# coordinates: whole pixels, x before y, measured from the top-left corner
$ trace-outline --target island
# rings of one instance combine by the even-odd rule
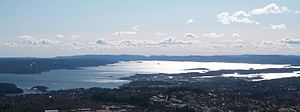
[[[6,83],[0,83],[0,96],[2,96],[8,94],[16,94],[23,93],[23,90],[19,88],[14,84]]]

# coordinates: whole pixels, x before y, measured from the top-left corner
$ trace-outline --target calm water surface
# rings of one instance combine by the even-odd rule
[[[65,89],[78,88],[103,87],[104,88],[116,88],[120,85],[131,82],[126,80],[119,80],[120,78],[134,75],[138,73],[176,73],[199,72],[206,72],[210,70],[233,69],[246,69],[244,70],[253,69],[280,68],[286,67],[290,65],[259,64],[235,63],[209,62],[196,62],[174,61],[131,61],[127,62],[121,62],[104,66],[90,67],[85,67],[80,69],[72,70],[53,70],[49,72],[44,72],[40,74],[0,74],[0,82],[10,83],[14,83],[19,87],[24,89],[39,85],[46,86],[53,90]],[[280,74],[276,74],[276,78],[281,77]],[[203,68],[207,69],[209,70],[203,70]],[[226,75],[229,76],[235,76],[233,75]],[[202,68],[200,69],[194,69],[196,68]]]

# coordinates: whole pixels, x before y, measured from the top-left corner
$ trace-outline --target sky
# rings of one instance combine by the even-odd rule
[[[105,54],[164,55],[228,55],[257,54],[300,55],[300,0],[204,0],[97,0],[0,0],[0,57],[25,57],[29,56],[42,57],[94,54],[100,55]]]

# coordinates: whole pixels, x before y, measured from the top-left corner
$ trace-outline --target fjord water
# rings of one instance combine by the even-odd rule
[[[15,84],[21,88],[30,88],[37,85],[46,86],[53,90],[65,89],[78,88],[103,87],[104,88],[116,88],[123,84],[131,82],[126,80],[120,80],[120,78],[134,75],[138,73],[142,74],[145,73],[176,73],[199,72],[206,72],[209,70],[234,69],[242,69],[246,70],[253,69],[279,68],[283,68],[289,66],[284,64],[277,65],[273,64],[258,64],[236,63],[210,62],[197,62],[175,61],[125,61],[117,63],[106,65],[107,66],[85,67],[79,69],[71,70],[52,70],[48,72],[44,72],[40,74],[0,74],[0,82],[11,83]],[[275,77],[280,79],[280,76]]]

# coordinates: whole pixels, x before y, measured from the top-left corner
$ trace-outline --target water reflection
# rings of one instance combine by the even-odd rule
[[[114,70],[121,71],[125,71],[139,73],[177,73],[198,72],[203,72],[211,70],[225,70],[238,69],[242,70],[257,69],[278,68],[282,68],[289,67],[289,65],[285,64],[258,64],[238,63],[234,63],[214,62],[200,62],[180,61],[131,61],[127,62],[123,61],[125,62],[120,62],[115,64],[107,65],[105,68],[109,70],[116,69]],[[90,67],[86,69],[92,70],[96,70],[100,68],[96,67]],[[103,70],[103,67],[99,69]]]
[[[121,62],[104,66],[90,67],[83,67],[82,69],[72,70],[53,70],[49,72],[45,72],[40,74],[28,74],[24,75],[18,74],[0,74],[0,82],[9,83],[15,83],[18,87],[25,88],[30,88],[37,85],[46,86],[53,90],[63,89],[78,88],[102,87],[107,88],[115,88],[125,83],[130,82],[126,80],[118,80],[123,77],[127,77],[139,73],[176,73],[199,72],[206,72],[212,70],[220,70],[224,69],[228,70],[233,69],[243,69],[241,70],[257,69],[278,68],[291,67],[290,65],[282,64],[258,64],[236,63],[208,62],[197,62],[175,61],[129,61],[127,62]],[[259,74],[267,79],[271,79],[285,77],[295,76],[296,75],[286,74]],[[252,77],[258,74],[251,74],[247,75]],[[233,75],[228,74],[226,75],[233,77]],[[240,75],[235,77],[241,77]]]

